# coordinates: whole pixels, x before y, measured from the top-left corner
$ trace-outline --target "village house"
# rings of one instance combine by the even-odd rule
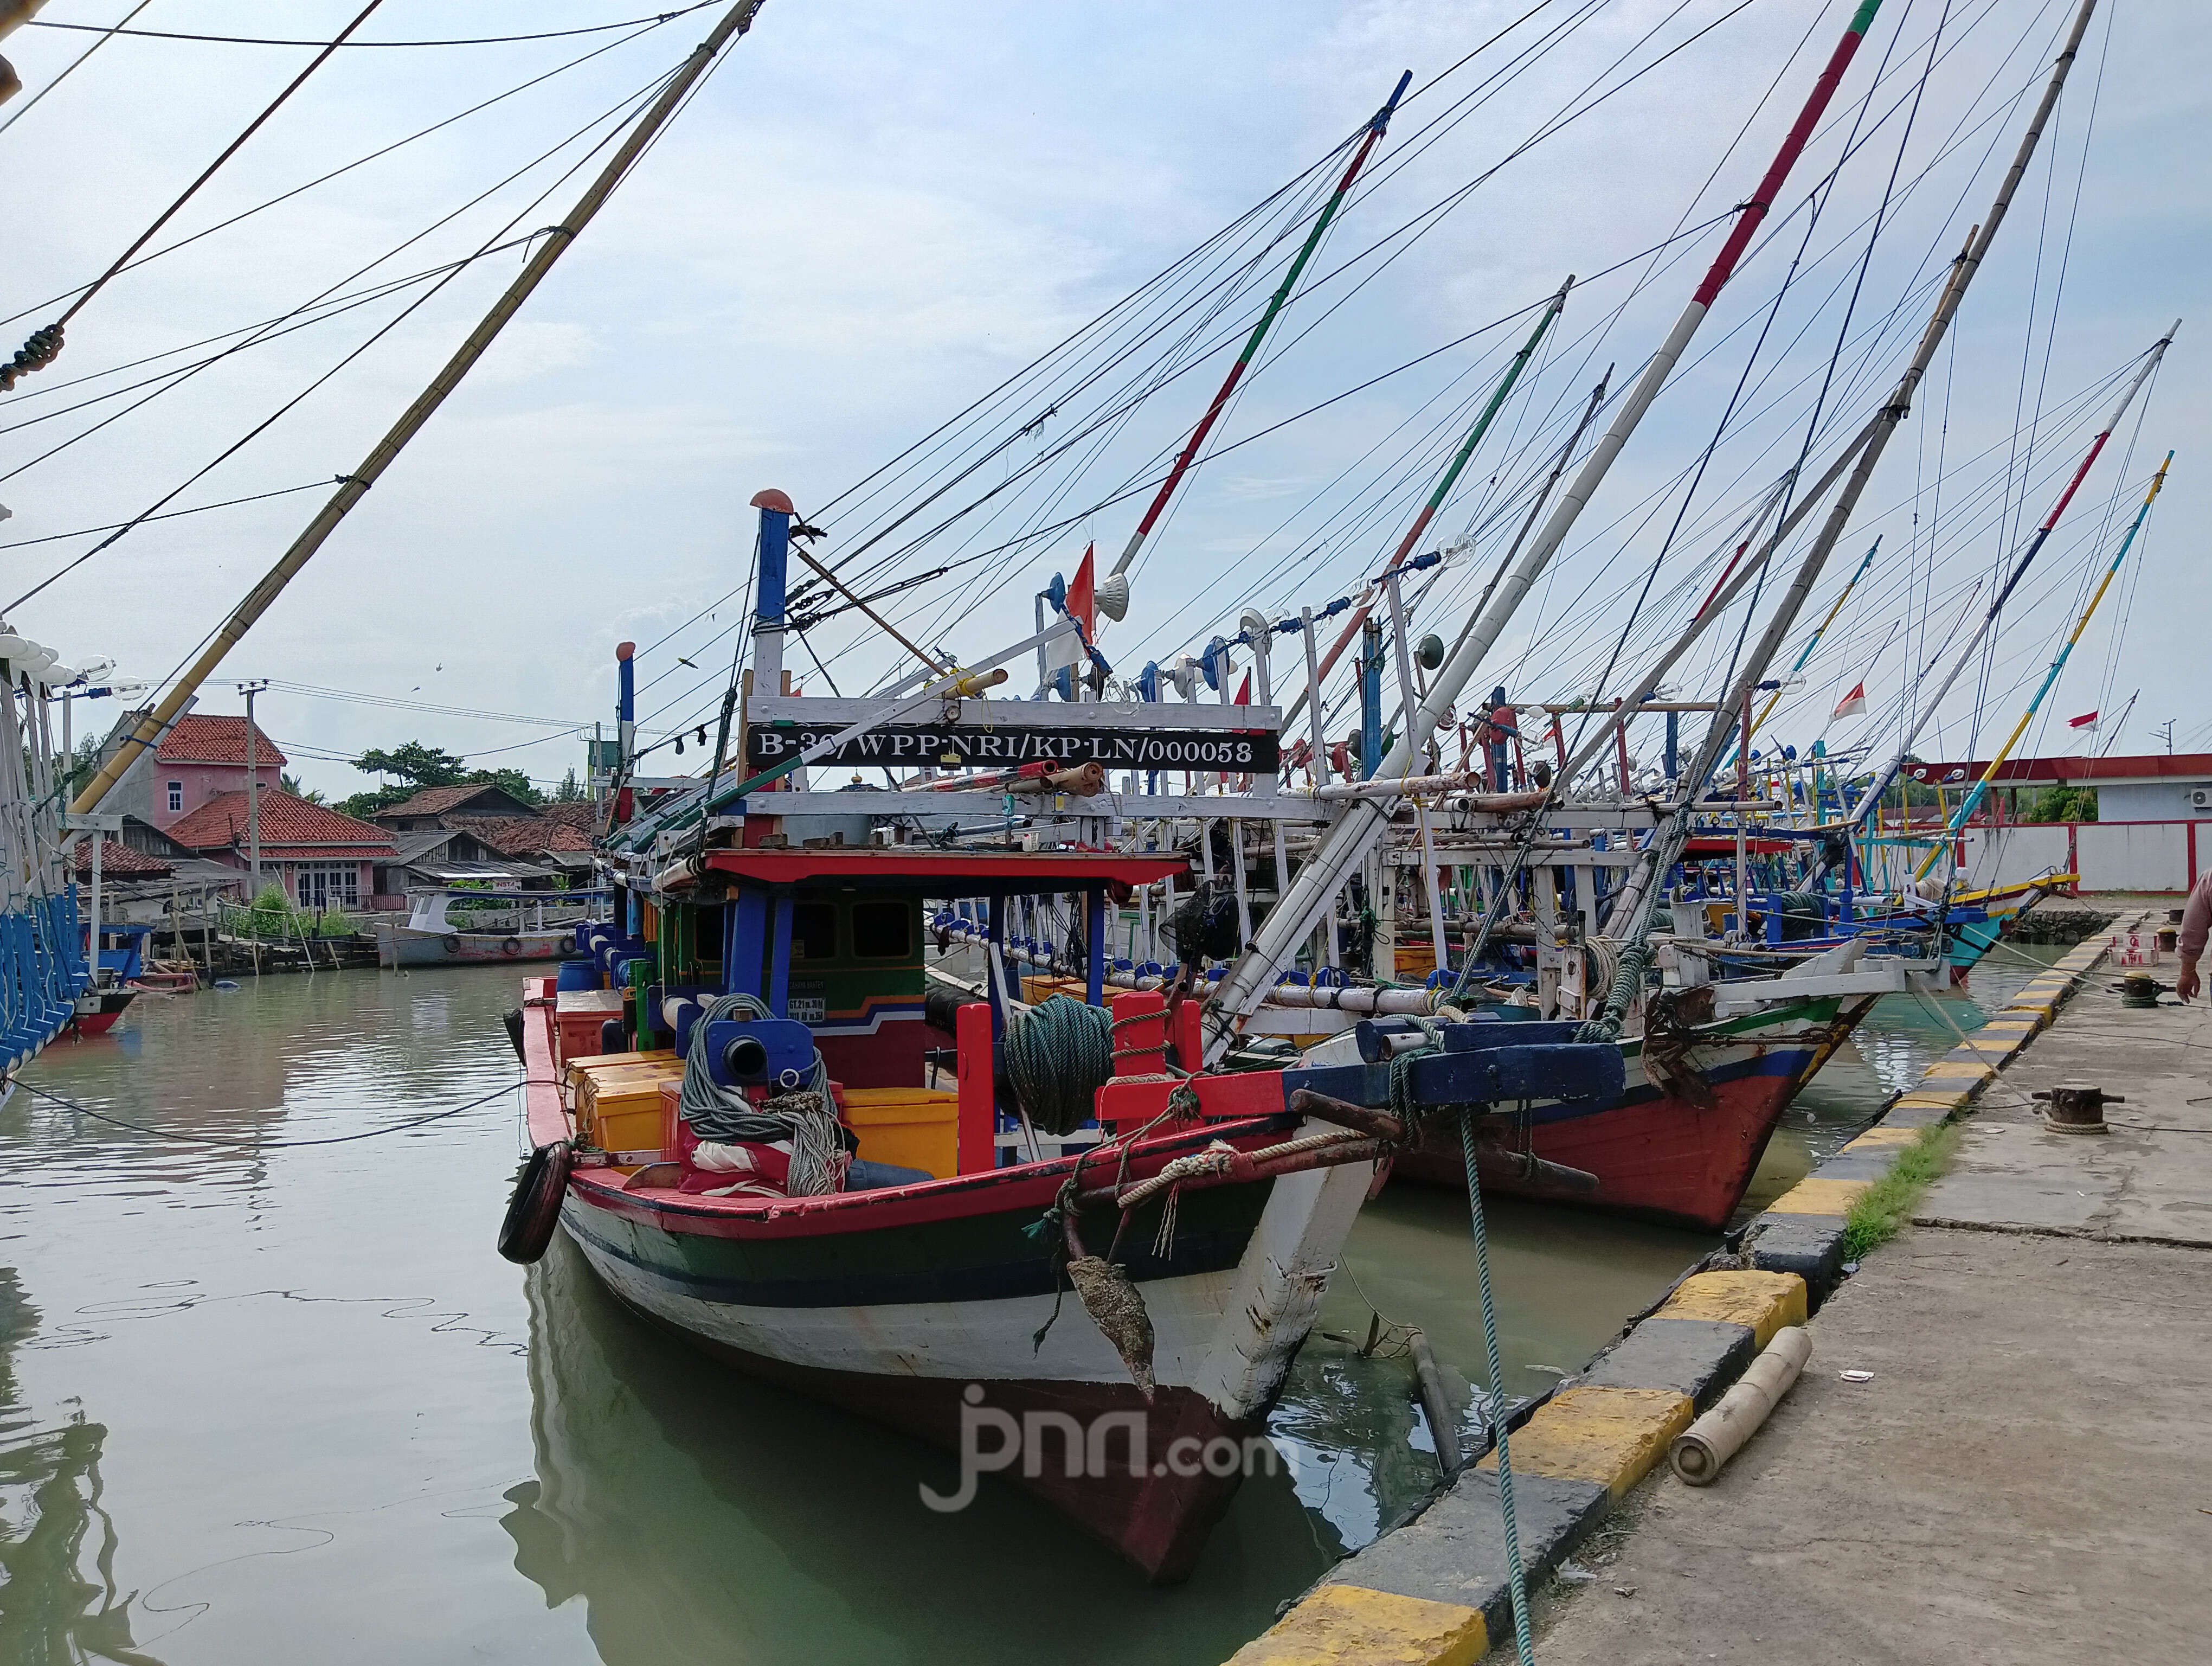
[[[392,836],[379,827],[280,790],[263,790],[259,795],[259,849],[263,885],[277,884],[298,906],[313,909],[366,908],[373,897],[374,868],[396,858]],[[170,838],[207,858],[241,870],[250,866],[249,794],[239,790],[209,800],[165,830]]]

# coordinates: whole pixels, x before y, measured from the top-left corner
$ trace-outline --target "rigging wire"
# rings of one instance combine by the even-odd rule
[[[112,28],[101,31],[101,39],[95,41],[3,121],[0,121],[0,133],[3,133],[21,119],[47,94],[64,82],[112,39],[115,31]],[[145,9],[152,0],[140,0],[121,21],[126,24]]]
[[[694,3],[673,10],[615,22],[558,30],[490,37],[454,38],[404,40],[342,40],[328,46],[343,45],[357,49],[430,47],[504,44],[568,38],[666,23],[714,3],[719,0],[695,0]],[[286,46],[325,46],[321,40],[240,36],[127,28],[121,25],[100,26],[31,19],[31,27],[99,33],[104,37],[125,36],[204,43]]]
[[[524,81],[489,98],[303,183],[118,267],[110,277],[136,270],[394,152],[621,47],[660,27],[659,21],[650,21],[630,35],[598,46],[562,64]],[[78,286],[60,292],[17,313],[0,318],[2,325],[34,314],[78,293]],[[74,385],[67,381],[42,389]],[[112,370],[94,374],[114,374]]]
[[[321,45],[322,49],[150,225],[147,227],[102,275],[83,289],[49,328],[58,339],[62,330],[260,129],[380,5],[382,0],[372,0],[328,43],[293,43]],[[57,27],[89,27],[86,26],[52,24]]]

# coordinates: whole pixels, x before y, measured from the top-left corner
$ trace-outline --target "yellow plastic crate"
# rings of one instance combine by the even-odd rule
[[[939,1179],[957,1173],[957,1091],[918,1087],[843,1089],[844,1120],[858,1137],[857,1158],[923,1170]]]
[[[580,1135],[586,1142],[607,1152],[657,1152],[661,1150],[663,1127],[660,1087],[664,1081],[681,1079],[683,1066],[672,1059],[611,1067],[596,1061],[573,1067],[574,1110]]]

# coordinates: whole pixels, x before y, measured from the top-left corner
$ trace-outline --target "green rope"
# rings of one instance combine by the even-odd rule
[[[1497,1473],[1516,1653],[1520,1666],[1534,1666],[1533,1645],[1515,1515],[1504,1389],[1481,1193],[1477,1173],[1473,1107],[1461,1107],[1460,1124],[1491,1395],[1491,1422],[1498,1462]]]
[[[1106,1010],[1056,994],[1009,1025],[1004,1042],[1007,1078],[1018,1101],[1038,1131],[1055,1136],[1070,1134],[1095,1116],[1097,1091],[1114,1077],[1112,1022]]]

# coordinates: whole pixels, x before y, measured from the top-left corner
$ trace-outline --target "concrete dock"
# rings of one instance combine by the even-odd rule
[[[1739,1269],[1696,1274],[1512,1437],[1521,1543],[1537,1594],[1538,1658],[1550,1663],[2059,1663],[2093,1649],[2142,1663],[2212,1659],[2212,1018],[2204,1006],[2125,1009],[2092,941],[1938,1062],[1877,1126],[1754,1224]],[[1493,1475],[1471,1470],[1424,1514],[1349,1560],[1237,1658],[1238,1666],[1353,1659],[1447,1666],[1512,1653]],[[1665,1442],[1719,1393],[1778,1324],[1797,1321],[1809,1301],[1813,1358],[1793,1392],[1713,1487],[1686,1487],[1664,1466]],[[1896,1152],[1945,1119],[1962,1122],[1958,1152],[1899,1235],[1845,1275],[1841,1249],[1846,1213]],[[2051,1132],[2034,1091],[2078,1080],[2120,1094],[2103,1135]]]

